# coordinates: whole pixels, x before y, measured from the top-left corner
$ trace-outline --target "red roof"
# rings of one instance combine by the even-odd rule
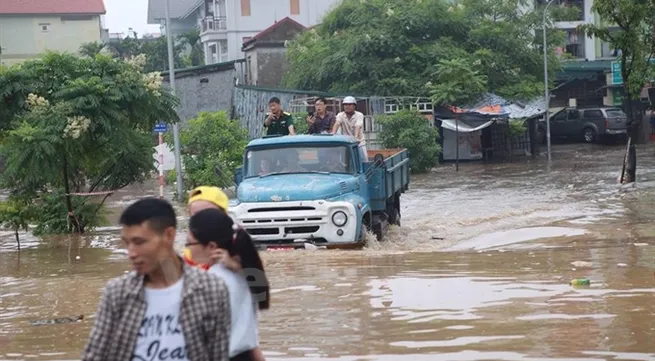
[[[104,5],[103,0],[0,0],[0,14],[13,15],[26,14],[105,14],[106,12]]]
[[[296,24],[300,27],[301,27],[305,29],[307,28],[293,19],[289,17],[286,17],[276,22],[264,30],[260,32],[246,41],[245,40],[244,45],[250,44],[251,43],[267,34],[271,32],[283,23],[288,22]]]

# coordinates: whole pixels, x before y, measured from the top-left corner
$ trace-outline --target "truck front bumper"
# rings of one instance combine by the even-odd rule
[[[347,202],[331,202],[319,200],[313,201],[242,203],[229,209],[229,215],[246,229],[256,243],[262,246],[286,246],[293,245],[302,246],[305,241],[320,246],[342,246],[359,243],[358,225],[360,221],[354,205]],[[342,225],[343,214],[337,214],[342,211],[346,216],[346,221]]]

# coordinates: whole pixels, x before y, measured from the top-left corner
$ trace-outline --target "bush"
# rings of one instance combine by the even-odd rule
[[[394,114],[382,116],[377,119],[382,128],[379,136],[382,143],[385,148],[406,148],[409,153],[411,171],[415,173],[426,172],[437,165],[441,149],[437,141],[439,135],[436,127],[432,127],[423,115],[416,111],[410,110],[402,110]]]
[[[305,112],[303,113],[292,113],[293,118],[294,122],[294,126],[296,134],[308,134],[309,125],[308,124],[306,119],[307,117],[307,113]]]
[[[184,166],[183,178],[185,187],[187,191],[201,185],[214,185],[225,189],[233,185],[234,168],[242,164],[243,153],[248,142],[248,134],[238,121],[228,119],[226,112],[221,111],[217,112],[201,112],[197,118],[190,120],[187,126],[180,131],[181,154],[182,162]],[[172,139],[167,138],[167,141],[172,148]],[[221,176],[216,174],[216,168],[221,170]],[[174,171],[169,177],[174,179]]]

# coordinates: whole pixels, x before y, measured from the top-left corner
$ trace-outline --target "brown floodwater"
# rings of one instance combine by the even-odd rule
[[[490,165],[462,164],[458,173],[450,165],[412,179],[411,189],[403,198],[403,227],[392,229],[385,242],[374,242],[361,251],[302,251],[262,253],[273,288],[271,309],[260,314],[261,346],[268,360],[331,360],[338,361],[383,360],[655,360],[655,159],[653,147],[640,147],[638,181],[633,187],[616,185],[624,147],[593,145],[557,145],[551,167],[540,161]],[[107,280],[130,270],[115,227],[107,227],[84,237],[54,237],[40,240],[23,234],[23,251],[17,253],[11,233],[0,234],[0,360],[77,360],[88,336],[101,290]],[[135,198],[158,193],[155,182],[117,192],[108,203],[117,213]],[[84,315],[84,320],[76,323],[32,325],[35,321]],[[591,286],[575,287],[568,285],[571,279],[589,277]],[[184,242],[180,231],[179,246]]]

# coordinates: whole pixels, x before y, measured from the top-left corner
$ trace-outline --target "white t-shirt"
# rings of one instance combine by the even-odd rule
[[[227,286],[230,300],[231,316],[231,330],[229,350],[229,357],[233,357],[246,351],[252,350],[258,347],[258,340],[256,310],[254,301],[246,279],[243,273],[236,273],[219,264],[211,267],[208,271],[222,278]]]
[[[138,333],[137,343],[131,361],[188,361],[186,350],[186,344],[181,326],[178,321],[181,303],[183,284],[183,278],[179,279],[176,283],[164,289],[145,288],[145,299],[147,306],[147,310]]]
[[[361,145],[365,145],[365,139],[363,134],[364,122],[364,118],[363,113],[357,111],[349,118],[345,112],[340,112],[336,117],[336,122],[340,125],[339,129],[343,135],[349,135],[355,137],[355,127],[361,127],[361,134],[359,140]]]

